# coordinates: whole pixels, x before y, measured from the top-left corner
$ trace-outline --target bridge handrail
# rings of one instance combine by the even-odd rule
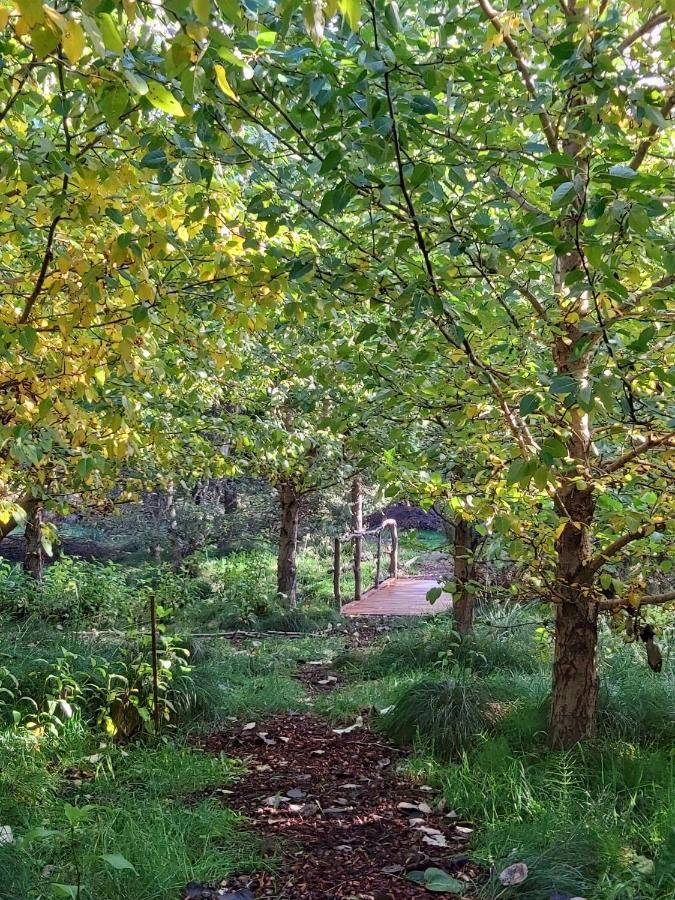
[[[334,556],[333,579],[334,596],[338,607],[342,604],[341,591],[341,548],[344,543],[353,543],[354,549],[353,567],[355,578],[354,600],[361,600],[361,593],[358,586],[361,584],[362,538],[374,536],[377,538],[376,565],[375,581],[371,589],[375,589],[388,578],[396,578],[398,574],[398,528],[396,519],[390,518],[383,520],[381,524],[373,528],[350,532],[334,537]],[[388,528],[391,535],[391,547],[389,553],[389,564],[387,578],[382,579],[382,534]]]

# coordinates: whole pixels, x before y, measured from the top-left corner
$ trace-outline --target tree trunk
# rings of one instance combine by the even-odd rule
[[[281,525],[279,541],[277,576],[277,587],[278,593],[286,596],[290,608],[295,608],[297,600],[297,549],[300,500],[292,484],[284,483],[279,486],[279,494],[281,514]]]
[[[595,512],[595,498],[592,485],[591,460],[593,449],[590,416],[583,408],[583,392],[589,390],[590,350],[578,353],[578,345],[584,335],[584,321],[589,312],[589,292],[583,292],[576,299],[574,307],[576,318],[568,317],[563,325],[564,333],[555,339],[553,355],[558,375],[572,377],[576,385],[576,398],[568,413],[567,453],[573,462],[560,476],[554,499],[555,509],[563,528],[556,539],[556,566],[552,597],[556,605],[555,647],[549,740],[554,747],[566,748],[591,736],[594,730],[598,691],[597,654],[597,629],[598,607],[591,580],[584,570],[591,557],[591,529]],[[556,258],[555,289],[562,305],[566,280],[571,272],[583,271],[583,260],[577,249]],[[571,143],[566,143],[564,150],[574,157],[579,149]],[[572,232],[575,224],[573,220],[569,225]]]
[[[25,554],[23,566],[24,571],[37,581],[41,581],[43,577],[44,561],[44,552],[42,542],[43,507],[41,503],[34,501],[26,505],[27,515],[25,529]]]
[[[234,512],[239,508],[239,497],[236,485],[233,479],[228,478],[224,478],[221,491],[221,502],[224,511],[229,513]]]
[[[467,635],[473,631],[474,620],[475,594],[467,589],[467,584],[472,580],[474,571],[474,560],[473,555],[476,544],[476,533],[471,524],[460,516],[457,516],[454,523],[454,579],[457,587],[453,601],[453,613],[455,625],[458,632],[463,635]]]
[[[356,475],[352,481],[351,494],[352,526],[352,532],[359,532],[363,530],[363,502],[360,478]],[[354,538],[354,555],[353,560],[354,582],[354,600],[357,601],[361,599],[362,595],[362,570],[361,566],[363,547],[363,538],[359,537]]]

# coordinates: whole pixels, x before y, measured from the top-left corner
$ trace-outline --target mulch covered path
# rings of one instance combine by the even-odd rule
[[[479,874],[464,852],[472,833],[428,786],[415,784],[397,774],[397,752],[359,721],[345,730],[305,713],[277,715],[265,721],[233,725],[231,729],[204,737],[199,745],[206,751],[243,758],[249,773],[226,791],[217,792],[228,806],[244,813],[271,849],[281,850],[282,866],[274,873],[232,882],[227,887],[234,893],[215,893],[201,896],[273,898],[280,900],[410,900],[433,895],[405,878],[407,871],[438,867],[467,884]],[[326,673],[315,673],[316,680],[324,680]]]

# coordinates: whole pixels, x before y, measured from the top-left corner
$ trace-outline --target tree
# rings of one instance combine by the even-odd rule
[[[449,368],[461,362],[473,380],[488,440],[506,465],[506,479],[529,503],[533,531],[546,552],[537,561],[544,596],[556,605],[556,642],[551,723],[551,742],[564,747],[592,734],[598,690],[596,655],[598,613],[670,602],[674,592],[645,593],[638,582],[626,585],[618,598],[606,599],[599,579],[625,550],[657,533],[672,539],[669,466],[672,455],[672,317],[668,305],[675,269],[671,247],[667,139],[674,98],[670,85],[669,13],[655,8],[643,14],[629,3],[578,7],[572,2],[540,2],[532,9],[498,11],[486,0],[457,4],[444,16],[423,4],[400,12],[394,2],[345,7],[347,24],[319,3],[305,11],[311,42],[302,36],[300,17],[287,8],[280,20],[273,9],[258,30],[255,44],[235,34],[234,42],[250,70],[232,62],[216,97],[224,111],[214,114],[260,187],[252,212],[273,232],[281,226],[310,232],[316,248],[299,259],[294,272],[306,301],[352,308],[364,303],[379,306],[400,341],[420,315],[434,323],[442,340],[438,349]],[[602,498],[627,498],[624,515],[606,516]]]
[[[355,469],[349,451],[349,440],[362,425],[363,419],[358,384],[347,369],[339,369],[338,348],[334,333],[323,325],[302,326],[286,320],[287,307],[273,328],[252,343],[237,380],[223,384],[218,417],[211,415],[206,434],[211,434],[213,446],[226,444],[228,461],[234,461],[240,471],[266,480],[276,490],[279,501],[279,523],[277,589],[293,608],[297,599],[297,549],[302,505],[309,496],[343,483]],[[312,358],[307,357],[307,346],[312,346]]]
[[[0,90],[2,200],[0,266],[5,282],[0,324],[0,539],[41,506],[65,507],[70,501],[105,497],[113,483],[145,453],[161,457],[180,428],[152,428],[152,406],[169,406],[164,386],[169,382],[184,396],[187,380],[198,381],[204,368],[236,366],[240,335],[264,324],[264,308],[275,304],[274,261],[255,241],[255,227],[240,235],[243,208],[237,209],[238,188],[210,163],[198,164],[194,142],[197,127],[173,93],[172,81],[195,36],[171,40],[164,12],[149,6],[142,12],[135,3],[110,4],[105,10],[71,4],[57,8],[17,0],[14,8],[0,7],[3,78]],[[35,540],[45,531],[35,520],[28,535]],[[150,26],[139,29],[139,16]]]

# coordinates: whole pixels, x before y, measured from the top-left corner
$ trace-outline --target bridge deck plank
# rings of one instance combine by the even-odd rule
[[[405,577],[388,580],[378,588],[370,590],[358,601],[350,602],[342,606],[342,614],[349,616],[414,616],[438,614],[451,606],[451,597],[444,593],[432,606],[426,599],[427,592],[438,585],[437,579],[427,576]]]

